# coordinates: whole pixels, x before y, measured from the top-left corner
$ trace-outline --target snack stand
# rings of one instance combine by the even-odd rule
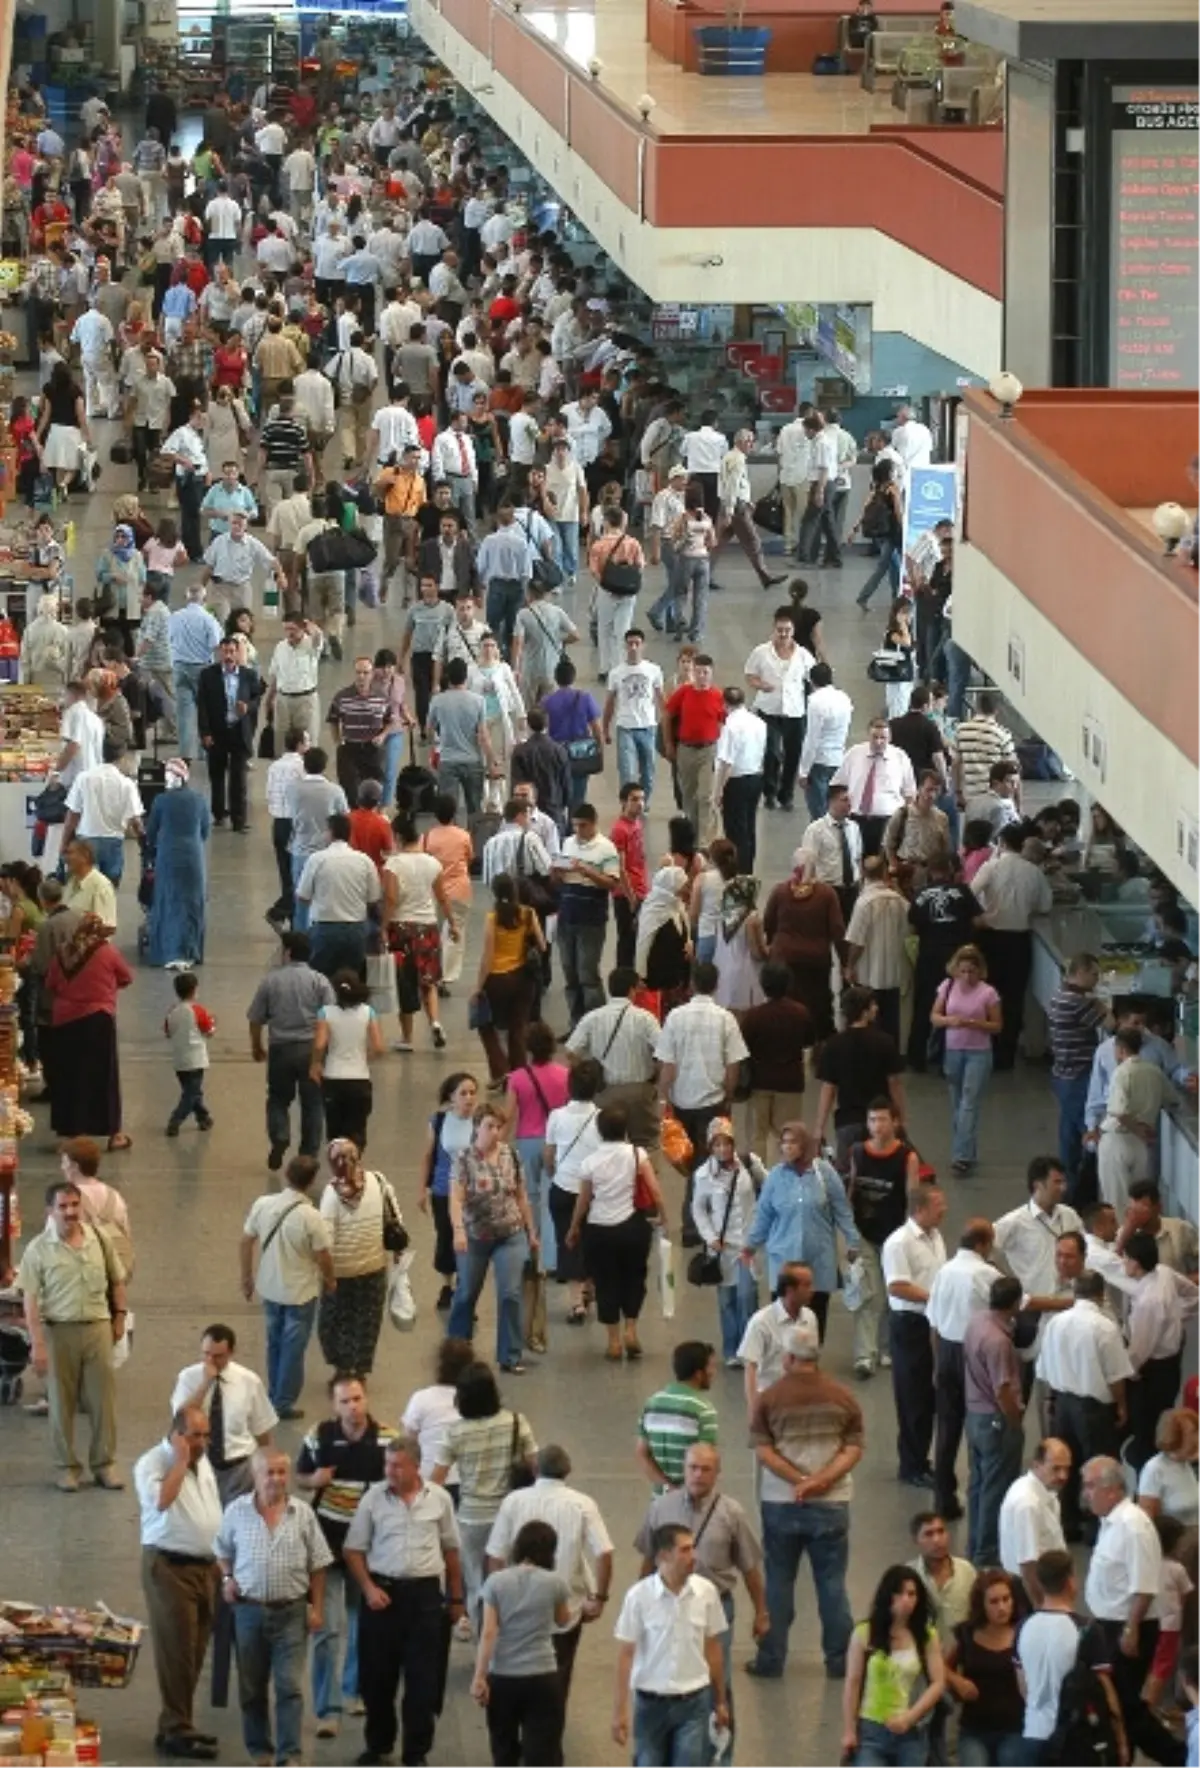
[[[99,1725],[78,1711],[75,1691],[85,1688],[123,1688],[130,1685],[144,1630],[140,1623],[114,1615],[108,1608],[49,1608],[13,1602],[0,1602],[0,1768],[91,1768],[102,1760]]]
[[[12,684],[0,685],[0,861],[33,858],[33,833],[36,820],[35,802],[45,787],[61,746],[60,732],[61,714],[56,696],[46,690]],[[62,828],[58,824],[48,831],[45,851],[39,857],[43,865],[56,865]]]

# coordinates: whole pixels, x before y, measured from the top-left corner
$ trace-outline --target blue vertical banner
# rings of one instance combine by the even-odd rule
[[[942,520],[955,521],[958,503],[958,471],[953,463],[915,468],[910,471],[904,513],[903,552],[905,563],[904,580],[907,587],[907,560],[916,552],[919,558],[928,550],[919,545],[921,537],[927,534]],[[936,560],[936,553],[931,553],[928,570]]]

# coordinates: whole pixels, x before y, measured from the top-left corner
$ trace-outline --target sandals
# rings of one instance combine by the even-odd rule
[[[119,1132],[108,1139],[107,1148],[109,1152],[124,1151],[129,1150],[132,1146],[132,1138],[123,1132]]]
[[[571,1308],[566,1317],[566,1324],[574,1326],[581,1326],[587,1323],[587,1306],[581,1303]]]

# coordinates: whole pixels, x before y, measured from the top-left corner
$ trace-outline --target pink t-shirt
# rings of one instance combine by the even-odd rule
[[[984,981],[969,989],[955,978],[947,988],[944,983],[939,990],[937,1002],[938,1010],[949,1016],[959,1016],[982,1020],[990,1008],[1000,1000],[997,991]],[[990,1049],[992,1040],[990,1033],[975,1029],[947,1027],[946,1032],[946,1046],[947,1050],[981,1051]]]
[[[550,1063],[522,1067],[512,1071],[508,1078],[508,1089],[517,1101],[518,1111],[515,1135],[517,1139],[543,1137],[549,1112],[564,1106],[568,1098],[568,1068],[562,1064]],[[536,1087],[531,1075],[536,1078]]]
[[[169,547],[154,537],[144,543],[143,552],[148,570],[154,571],[170,576],[178,565],[186,562],[188,555],[181,542]]]
[[[988,846],[963,855],[961,866],[963,883],[970,883],[983,864],[989,859],[993,857],[993,850]]]

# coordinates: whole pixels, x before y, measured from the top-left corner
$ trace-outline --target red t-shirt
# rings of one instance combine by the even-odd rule
[[[510,296],[499,295],[492,302],[488,311],[489,318],[494,322],[507,323],[518,316],[520,312],[519,304]]]
[[[701,690],[688,682],[676,689],[665,704],[669,716],[678,719],[677,739],[680,743],[696,745],[716,744],[725,716],[725,705],[722,691],[716,686]]]
[[[645,858],[644,825],[642,821],[620,817],[612,825],[610,836],[623,861],[628,879],[636,897],[640,900],[645,898],[649,889]]]
[[[379,811],[357,808],[350,812],[350,845],[352,849],[366,854],[379,870],[385,858],[393,851],[392,831],[385,816]]]

